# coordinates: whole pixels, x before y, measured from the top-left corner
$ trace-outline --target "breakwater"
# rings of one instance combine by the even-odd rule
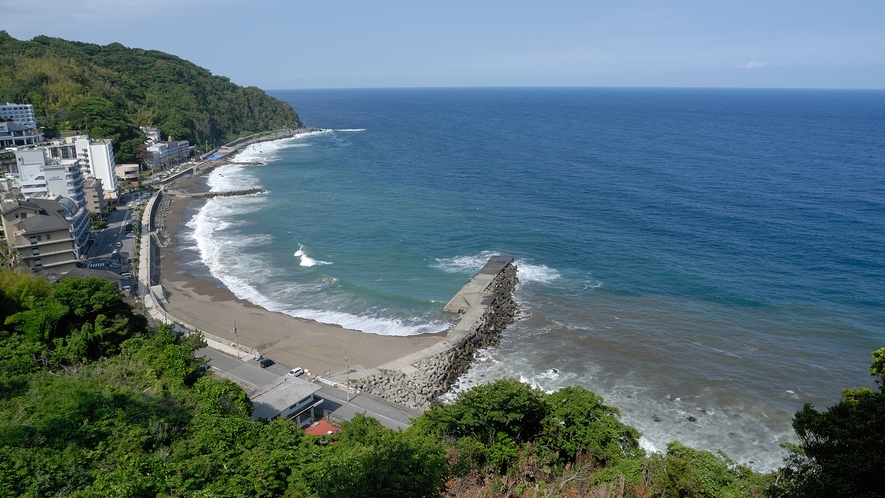
[[[228,191],[211,192],[190,194],[190,197],[197,199],[208,199],[216,197],[224,197],[249,195],[266,192],[261,188],[251,188],[251,189]]]
[[[448,331],[445,339],[426,349],[376,369],[354,372],[350,382],[363,392],[372,394],[394,403],[425,411],[435,399],[449,390],[459,377],[467,372],[477,349],[489,347],[498,343],[502,331],[512,322],[517,307],[512,295],[518,282],[517,270],[512,257],[493,257],[455,296],[445,307],[445,311],[462,314],[461,320]]]

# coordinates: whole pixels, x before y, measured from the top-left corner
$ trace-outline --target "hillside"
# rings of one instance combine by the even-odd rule
[[[251,420],[254,404],[238,384],[213,376],[198,352],[205,344],[200,335],[178,336],[165,324],[151,331],[146,317],[136,314],[113,284],[96,277],[66,279],[54,285],[31,273],[0,270],[0,496],[58,496],[381,497],[601,497],[616,498],[687,497],[734,498],[885,497],[885,347],[874,352],[871,370],[879,389],[846,389],[839,404],[820,412],[807,404],[796,416],[794,423],[801,445],[790,445],[790,457],[778,472],[762,475],[719,454],[693,449],[673,441],[663,453],[646,454],[639,444],[639,431],[619,421],[619,412],[594,393],[574,385],[549,394],[512,379],[501,380],[460,393],[452,404],[434,404],[405,431],[393,431],[360,414],[342,425],[340,434],[308,436],[290,419]]]
[[[125,47],[118,43],[102,46],[41,36],[29,41],[19,41],[0,30],[0,102],[33,103],[37,117],[46,116],[46,131],[80,131],[98,137],[113,139],[117,162],[134,162],[136,149],[144,139],[137,126],[159,126],[164,134],[175,139],[186,139],[203,151],[245,134],[301,126],[297,113],[290,105],[269,96],[256,87],[241,87],[190,62],[163,52]]]

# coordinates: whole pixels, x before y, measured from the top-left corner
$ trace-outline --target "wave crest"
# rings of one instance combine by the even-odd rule
[[[475,274],[487,263],[489,258],[501,254],[494,251],[483,251],[477,254],[460,256],[449,258],[439,258],[430,266],[450,273],[462,273]],[[542,264],[533,264],[518,258],[513,261],[517,268],[517,275],[520,281],[524,283],[529,282],[549,284],[560,278],[560,273],[555,269]]]
[[[303,245],[299,244],[299,249],[294,254],[294,256],[300,258],[300,266],[305,267],[312,267],[318,265],[327,265],[334,264],[331,262],[321,261],[311,258],[304,250]]]

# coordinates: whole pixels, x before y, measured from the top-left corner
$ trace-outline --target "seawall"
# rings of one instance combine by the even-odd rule
[[[444,311],[462,314],[460,321],[448,331],[446,338],[433,346],[375,369],[356,371],[349,376],[350,383],[361,391],[372,394],[394,403],[425,411],[435,399],[448,391],[461,375],[467,372],[476,350],[497,344],[504,328],[512,322],[517,307],[512,295],[518,282],[517,270],[512,257],[493,257],[453,298],[447,305]]]

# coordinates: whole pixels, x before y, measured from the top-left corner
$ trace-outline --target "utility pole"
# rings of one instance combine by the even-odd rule
[[[347,350],[345,347],[344,351],[345,357],[345,383],[347,395],[347,399],[348,403],[351,400],[350,395],[349,372],[349,368],[347,356]]]
[[[233,333],[235,334],[236,344],[237,356],[239,360],[240,358],[240,351],[239,346],[237,329],[236,325],[236,321],[234,319],[233,324]]]

